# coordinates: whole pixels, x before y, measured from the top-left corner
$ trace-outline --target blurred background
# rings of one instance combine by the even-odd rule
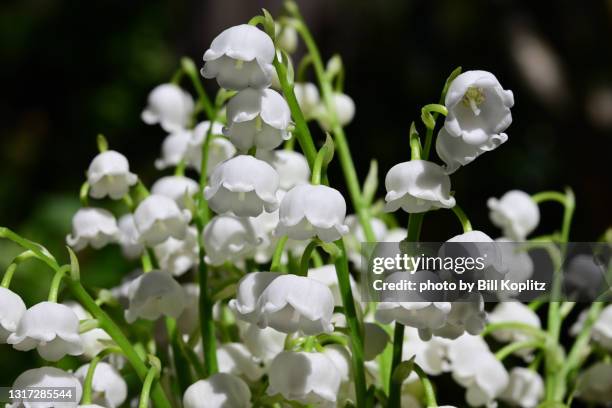
[[[532,193],[571,186],[577,195],[577,209],[572,231],[573,241],[594,241],[611,225],[612,47],[612,1],[523,2],[504,0],[446,0],[433,2],[398,0],[310,0],[298,1],[325,58],[339,52],[346,66],[345,91],[356,101],[357,115],[346,130],[360,177],[364,179],[371,158],[379,159],[382,186],[385,172],[393,165],[409,158],[408,131],[411,120],[418,121],[421,106],[437,101],[447,75],[456,67],[493,71],[505,88],[514,91],[515,104],[508,142],[492,153],[486,154],[451,177],[456,196],[476,227],[495,237],[500,233],[489,223],[486,199],[516,188]],[[147,126],[139,119],[149,91],[157,84],[168,81],[178,66],[180,56],[189,56],[198,63],[213,38],[224,28],[246,22],[264,6],[276,16],[281,9],[281,1],[224,0],[167,2],[158,0],[89,2],[61,0],[4,1],[0,7],[0,74],[3,82],[0,104],[0,223],[48,246],[53,251],[65,257],[64,238],[69,231],[71,217],[78,207],[78,191],[89,163],[96,153],[95,134],[105,133],[112,148],[128,156],[132,169],[149,185],[161,175],[153,166],[165,134],[159,126]],[[85,251],[80,255],[87,283],[93,286],[114,286],[133,266],[121,260],[118,249],[111,247],[97,253]],[[14,285],[29,305],[45,298],[51,274],[32,261],[16,274]],[[440,212],[425,219],[424,240],[443,240],[461,231],[450,212]],[[556,204],[546,204],[538,234],[559,229],[562,211]],[[0,346],[0,361],[8,366],[34,366],[35,353],[13,353]],[[18,250],[5,242],[0,242],[0,267],[2,271]],[[345,192],[337,162],[331,167],[330,181]],[[19,370],[1,370],[0,384],[10,384]],[[214,81],[204,82],[211,93],[218,88]],[[303,50],[301,45],[295,57],[297,62]]]

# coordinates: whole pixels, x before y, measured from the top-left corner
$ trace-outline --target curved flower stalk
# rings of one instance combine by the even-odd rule
[[[236,147],[226,138],[223,135],[223,124],[214,121],[210,130],[210,121],[203,121],[196,126],[192,132],[192,137],[186,152],[185,161],[192,167],[201,172],[202,154],[205,142],[210,137],[211,139],[208,144],[207,167],[206,175],[210,175],[219,164],[233,157],[237,151]]]
[[[191,118],[194,108],[193,97],[176,85],[172,84],[162,84],[153,89],[148,97],[148,105],[141,115],[142,120],[149,125],[159,123],[166,132],[174,132],[186,128]]]
[[[128,392],[127,385],[121,375],[114,367],[107,363],[103,362],[98,362],[93,373],[92,386],[92,391],[97,395],[93,403],[101,404],[110,408],[120,407],[126,401]],[[87,364],[78,368],[74,374],[81,382],[85,382],[91,364]]]
[[[541,322],[537,314],[530,309],[525,305],[519,302],[513,301],[507,301],[497,305],[488,315],[488,321],[493,324],[507,322],[519,322],[533,327],[537,329],[541,329]],[[492,334],[495,339],[501,342],[522,342],[535,338],[524,331],[508,329],[501,329],[493,332]],[[515,351],[516,354],[525,358],[529,358],[534,350],[526,348]]]

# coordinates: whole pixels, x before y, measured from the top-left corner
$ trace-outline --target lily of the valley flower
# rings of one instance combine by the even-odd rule
[[[484,310],[484,302],[481,293],[471,293],[451,302],[451,309],[443,326],[433,330],[425,329],[419,331],[419,335],[425,340],[431,338],[432,335],[450,339],[455,339],[467,332],[472,335],[480,334],[484,328],[486,320],[486,313]]]
[[[197,230],[193,227],[188,227],[184,239],[180,240],[171,237],[162,243],[155,246],[154,251],[160,267],[165,271],[169,272],[175,276],[181,276],[198,263],[198,253]]]
[[[7,407],[14,408],[24,407],[27,408],[50,407],[59,408],[76,408],[82,396],[82,386],[78,379],[70,373],[54,367],[43,367],[27,370],[17,377],[12,386],[13,390],[24,390],[30,388],[68,388],[72,389],[74,393],[72,402],[61,402],[59,401],[43,405],[45,403],[35,402],[26,397],[22,400],[14,400],[12,404],[7,404]]]
[[[267,364],[278,354],[284,350],[284,346],[287,335],[270,327],[261,329],[255,324],[251,324],[243,323],[248,326],[242,330],[242,338],[245,345],[252,354]]]
[[[179,318],[185,307],[185,295],[183,289],[172,277],[169,273],[162,271],[151,271],[140,276],[130,283],[128,296],[129,298],[129,307],[125,312],[125,318],[128,323],[132,323],[139,318],[143,318],[149,320],[154,320],[163,315],[170,316],[174,318]]]
[[[272,40],[266,33],[251,25],[243,24],[228,28],[218,35],[212,42],[210,47],[205,53],[203,57],[205,64],[201,71],[202,76],[209,79],[216,78],[219,86],[226,89],[239,90],[249,87],[256,88],[265,88],[270,86],[273,68],[272,63],[275,53],[275,49]]]
[[[190,150],[190,144],[192,141],[192,132],[184,129],[180,129],[175,131],[167,136],[162,143],[161,153],[161,157],[155,161],[155,166],[159,171],[170,167],[179,165],[183,161],[187,162]]]
[[[219,371],[239,376],[245,378],[249,381],[256,381],[262,377],[264,373],[263,369],[256,360],[247,348],[246,346],[240,343],[225,343],[218,348],[217,355],[219,367]]]
[[[493,150],[507,141],[508,137],[505,133],[495,134],[489,137],[485,142],[478,144],[471,144],[466,142],[463,138],[452,136],[445,128],[441,128],[436,139],[436,151],[441,160],[445,162],[445,170],[447,174],[452,174],[462,166],[469,164],[482,154]]]
[[[225,373],[217,373],[204,380],[200,380],[188,387],[183,396],[183,406],[186,408],[251,408],[251,393],[249,387],[243,380],[236,376]]]
[[[102,404],[109,408],[114,408],[122,405],[125,401],[127,397],[127,384],[118,371],[112,366],[105,362],[99,362],[95,368],[92,381],[92,388],[93,400],[95,403]],[[80,381],[84,382],[89,368],[89,363],[76,370],[75,375]]]
[[[424,302],[382,302],[377,304],[376,319],[385,325],[395,321],[405,325],[419,329],[420,336],[422,330],[431,331],[443,327],[451,310],[451,304],[448,302]]]
[[[41,302],[28,309],[23,315],[15,332],[8,337],[7,343],[12,344],[15,349],[22,351],[28,351],[36,348],[41,357],[49,361],[58,361],[66,355],[80,355],[84,352],[79,333],[79,320],[75,313],[67,306],[51,302]]]
[[[239,155],[220,164],[214,171],[204,192],[205,197],[211,209],[218,213],[231,212],[238,216],[246,216],[255,217],[264,212],[274,212],[278,207],[278,201],[276,195],[279,183],[279,177],[276,171],[266,162],[247,155]]]
[[[162,84],[153,89],[148,97],[148,106],[142,113],[141,117],[144,122],[148,124],[155,124],[159,123],[166,132],[174,132],[185,128],[191,119],[194,108],[193,97],[176,85],[172,84]]]
[[[298,40],[298,35],[296,29],[292,26],[288,24],[284,25],[278,24],[280,23],[275,23],[275,33],[277,46],[285,51],[290,54],[296,51]]]
[[[269,272],[252,272],[242,278],[238,286],[237,298],[230,301],[230,306],[240,319],[257,324],[260,328],[271,327],[283,333],[291,333],[300,331],[307,335],[313,335],[334,330],[331,322],[334,305],[333,295],[328,287],[321,283],[312,279],[295,275],[285,275]]]
[[[128,193],[130,186],[133,186],[137,181],[137,176],[129,171],[129,164],[127,159],[123,154],[110,150],[98,154],[92,161],[87,171],[87,179],[90,186],[89,194],[94,198],[100,199],[107,196],[115,200],[120,199]]]
[[[490,210],[490,220],[497,226],[501,228],[504,236],[518,241],[522,241],[539,225],[540,213],[538,206],[533,200],[529,194],[519,190],[511,190],[504,194],[500,199],[490,198],[487,203]]]
[[[119,241],[123,255],[129,259],[133,259],[138,258],[142,254],[144,247],[139,241],[139,233],[135,226],[133,214],[129,213],[119,217],[118,226],[120,232]]]
[[[81,334],[81,341],[83,348],[83,358],[91,359],[101,351],[106,348],[106,346],[111,339],[107,332],[100,328],[95,328],[82,333]],[[83,320],[92,319],[92,317],[79,303],[72,301],[67,301],[62,303],[70,308],[76,315],[79,320]]]
[[[236,147],[239,151],[246,151],[254,147],[258,149],[269,150],[274,149],[291,136],[288,129],[291,122],[291,116],[289,107],[283,97],[276,91],[269,89],[258,90],[249,88],[240,92],[227,103],[227,119],[228,123],[224,133]]]
[[[203,244],[206,251],[206,255],[205,259],[208,264],[215,266],[221,265],[226,262],[237,262],[252,254],[260,241],[257,237],[253,228],[250,222],[247,218],[242,218],[227,214],[213,217],[206,226],[203,233]]]
[[[207,164],[207,174],[210,175],[219,164],[232,157],[236,154],[236,148],[227,138],[223,136],[223,125],[218,122],[213,122],[212,129],[210,133],[212,140],[209,142]],[[202,146],[209,135],[210,123],[209,121],[203,121],[196,126],[192,132],[192,137],[189,143],[186,155],[186,160],[188,164],[196,170],[201,171],[202,151]]]
[[[96,208],[80,208],[73,217],[72,222],[72,233],[66,237],[67,244],[77,251],[81,250],[90,244],[94,249],[99,249],[110,243],[119,241],[120,233],[116,220],[112,213],[104,209]]]
[[[181,210],[175,201],[165,196],[159,195],[150,195],[139,204],[134,213],[134,222],[139,233],[139,241],[149,246],[153,246],[161,243],[171,237],[178,239],[184,239],[187,229],[188,222],[191,220],[191,214],[187,209]]]
[[[517,301],[508,301],[497,304],[488,316],[488,321],[491,323],[518,322],[529,325],[537,329],[541,328],[541,323],[540,319],[536,313],[526,305]],[[503,329],[494,331],[492,334],[495,339],[501,342],[518,342],[530,339],[533,337],[520,330]]]
[[[495,76],[489,72],[483,71],[467,71],[456,77],[451,84],[446,95],[445,102],[448,113],[444,126],[451,136],[462,138],[464,142],[474,145],[481,145],[488,142],[491,137],[498,136],[511,124],[512,120],[510,109],[514,103],[513,91],[503,89]]]
[[[318,236],[322,241],[331,242],[348,233],[348,228],[344,223],[346,212],[346,202],[338,190],[322,185],[315,185],[306,184],[296,186],[286,193],[281,203],[279,213],[280,220],[276,232],[278,236],[287,235],[290,239],[303,240]]]
[[[275,358],[270,366],[269,377],[270,382],[267,393],[271,395],[281,394],[284,398],[305,404],[330,405],[336,401],[341,379],[339,371],[329,357],[323,353],[298,352],[284,351]]]
[[[199,190],[199,186],[197,182],[190,178],[182,176],[167,176],[161,178],[155,182],[151,188],[151,194],[165,196],[172,199],[178,204],[180,208],[185,208],[185,196],[194,196]]]
[[[295,83],[294,87],[294,91],[297,101],[302,112],[306,118],[314,116],[319,108],[321,104],[320,96],[319,91],[316,85],[309,82],[303,83]]]
[[[413,160],[396,165],[390,169],[385,178],[385,185],[387,190],[385,211],[394,212],[400,208],[409,213],[421,213],[437,208],[452,208],[455,204],[455,199],[450,194],[450,179],[441,167],[431,162],[422,160]]]
[[[510,371],[509,383],[507,387],[501,395],[500,398],[510,403],[523,408],[534,408],[538,405],[544,394],[544,383],[541,377],[536,371],[521,367],[515,367]]]
[[[335,110],[336,118],[340,126],[346,126],[351,122],[355,114],[355,103],[351,97],[343,93],[333,93],[332,97],[333,107]],[[314,115],[318,120],[321,127],[326,131],[330,131],[332,126],[329,112],[328,112],[323,104],[320,104],[315,110]]]
[[[283,190],[287,191],[299,184],[306,184],[310,179],[310,169],[306,158],[300,153],[290,150],[275,150],[273,151],[263,151],[257,153],[257,157],[267,162],[275,169],[279,176],[279,188]]]
[[[608,350],[612,350],[612,305],[609,305],[604,308],[594,324],[592,330],[592,339],[604,348]]]
[[[11,334],[15,332],[22,317],[26,310],[26,306],[21,297],[12,291],[4,287],[0,287],[0,344],[4,344],[9,336]]]

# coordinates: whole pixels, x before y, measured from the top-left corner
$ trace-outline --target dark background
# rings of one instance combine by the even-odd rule
[[[453,190],[475,226],[495,237],[500,233],[489,223],[486,199],[516,188],[532,193],[571,186],[577,195],[577,210],[572,230],[573,241],[594,241],[612,224],[610,179],[612,120],[612,1],[517,2],[481,0],[459,1],[339,1],[307,0],[299,3],[325,58],[339,52],[346,66],[345,91],[355,99],[358,114],[346,130],[361,180],[365,177],[371,157],[379,160],[382,180],[389,167],[409,158],[408,131],[411,120],[418,120],[422,104],[437,102],[445,78],[456,66],[493,71],[505,88],[514,90],[515,104],[508,142],[493,152],[484,155],[452,176]],[[61,253],[72,215],[78,207],[78,191],[91,158],[96,154],[95,134],[104,132],[113,148],[127,155],[133,171],[149,184],[159,176],[153,165],[165,133],[158,127],[143,124],[139,117],[149,91],[156,85],[169,80],[183,55],[190,56],[200,66],[203,53],[216,35],[228,26],[244,23],[264,6],[278,16],[280,1],[217,0],[213,1],[112,1],[98,2],[43,0],[4,1],[0,7],[0,72],[3,84],[0,102],[0,225],[9,226]],[[115,283],[132,267],[118,260],[116,248],[108,248],[97,254],[85,251],[81,257],[90,284],[107,286]],[[14,289],[23,291],[28,305],[46,296],[50,274],[38,265],[32,265],[16,276]],[[440,211],[426,218],[423,239],[442,240],[461,232],[451,213]],[[560,228],[561,210],[554,204],[546,204],[538,234]],[[7,353],[4,346],[0,348],[0,361],[31,365],[35,353]],[[16,248],[0,242],[0,267],[5,267]],[[345,192],[337,162],[331,167],[330,181]],[[19,370],[0,371],[0,384],[10,384]],[[215,81],[206,81],[206,87],[213,93],[217,88]]]

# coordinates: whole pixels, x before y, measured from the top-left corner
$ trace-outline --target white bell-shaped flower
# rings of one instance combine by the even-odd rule
[[[321,283],[312,279],[295,275],[284,275],[268,272],[252,272],[241,279],[238,285],[237,298],[230,301],[230,306],[240,319],[257,324],[260,328],[271,327],[283,333],[292,333],[299,330],[307,335],[313,335],[334,330],[331,322],[334,305],[333,295],[328,287]]]
[[[480,334],[484,328],[486,321],[486,313],[484,310],[484,303],[481,293],[471,293],[455,301],[451,302],[451,309],[443,326],[430,331],[426,329],[419,332],[420,336],[424,339],[428,339],[433,335],[450,339],[455,339],[467,332],[472,335]]]
[[[315,115],[321,104],[320,96],[319,91],[316,85],[309,82],[303,83],[294,83],[294,92],[299,106],[302,112],[307,119]]]
[[[249,408],[252,406],[251,401],[251,392],[248,386],[243,380],[236,376],[225,373],[217,373],[204,380],[200,380],[188,387],[183,396],[183,408]]]
[[[180,240],[171,237],[162,243],[155,246],[154,251],[156,257],[159,263],[160,268],[171,273],[173,276],[180,276],[182,275],[198,264],[199,251],[197,237],[197,230],[193,227],[188,227],[184,239]]]
[[[498,304],[488,315],[488,321],[491,323],[518,322],[531,326],[537,329],[541,328],[541,321],[537,314],[525,304],[515,301],[506,301]],[[519,342],[531,339],[532,336],[521,330],[504,329],[502,330],[496,330],[491,334],[498,342]]]
[[[81,334],[81,341],[83,348],[83,357],[87,359],[91,359],[97,355],[100,351],[104,350],[112,339],[105,330],[99,328],[95,328],[82,333]],[[92,317],[79,303],[72,301],[67,301],[62,303],[70,308],[75,313],[79,320],[83,320],[92,319]]]
[[[185,208],[185,196],[193,196],[199,192],[199,185],[197,182],[190,178],[182,176],[165,176],[156,181],[151,188],[151,194],[156,195],[161,195],[172,199],[178,204],[180,208]]]
[[[217,348],[217,357],[220,372],[236,375],[244,378],[249,381],[256,381],[262,377],[265,372],[258,362],[250,352],[246,346],[240,343],[225,343]]]
[[[107,196],[115,200],[120,199],[128,193],[130,187],[136,184],[138,177],[129,171],[129,163],[126,157],[122,154],[112,150],[108,150],[100,153],[93,159],[87,171],[87,180],[90,187],[89,194],[94,198],[99,199]]]
[[[239,155],[220,164],[214,171],[210,178],[209,184],[204,190],[204,195],[211,209],[218,213],[231,212],[238,216],[245,216],[256,217],[264,211],[269,212],[275,211],[278,207],[278,201],[276,195],[279,184],[279,176],[272,166],[265,162],[248,155]]]
[[[80,251],[89,245],[96,249],[99,249],[110,243],[118,242],[120,236],[120,232],[115,218],[112,213],[104,209],[87,207],[79,209],[72,218],[72,233],[66,237],[66,242],[76,251]]]
[[[508,386],[500,396],[501,399],[522,408],[534,408],[538,405],[544,394],[544,383],[541,377],[536,371],[521,367],[514,367],[510,373]]]
[[[592,331],[591,336],[594,341],[598,344],[604,348],[608,350],[612,350],[612,305],[609,305],[604,308],[592,327]]]
[[[501,228],[504,236],[517,241],[523,241],[538,226],[540,218],[540,212],[538,206],[533,200],[529,194],[519,190],[511,190],[506,193],[499,199],[493,198],[489,198],[487,205],[491,211],[489,215],[492,223]]]
[[[208,149],[207,170],[207,174],[210,176],[216,167],[221,163],[235,155],[237,151],[235,147],[227,138],[223,136],[223,125],[218,122],[213,122],[211,133],[212,140],[210,141]],[[196,170],[201,171],[202,151],[202,147],[209,134],[210,125],[210,121],[202,121],[193,130],[186,157],[187,163]]]
[[[182,287],[175,281],[169,273],[162,271],[151,271],[136,278],[129,286],[129,307],[125,312],[125,318],[128,323],[132,323],[139,318],[143,318],[149,320],[155,320],[163,315],[178,318],[185,308],[185,294]]]
[[[444,338],[434,337],[426,341],[421,339],[418,329],[406,326],[404,336],[404,346],[402,350],[402,360],[408,360],[414,356],[417,364],[429,375],[438,375],[451,370],[451,366],[447,356],[449,345],[452,341]]]
[[[502,251],[498,248],[504,244],[498,244],[490,237],[481,231],[473,230],[455,236],[447,240],[440,248],[438,254],[439,258],[452,258],[457,259],[463,257],[469,257],[474,259],[481,258],[484,268],[475,268],[470,270],[470,277],[474,277],[476,273],[480,276],[486,277],[492,279],[498,279],[503,276],[508,272],[508,268],[503,261]],[[466,268],[462,269],[455,267],[446,270],[454,274],[462,274],[469,270]]]
[[[159,244],[171,237],[178,239],[184,239],[186,234],[188,224],[191,219],[191,215],[189,211],[185,209],[181,210],[175,201],[165,196],[159,195],[150,195],[139,204],[134,213],[134,220],[136,227],[139,232],[139,241],[145,245],[152,246]]]
[[[351,377],[351,371],[352,364],[350,351],[347,347],[339,344],[330,344],[323,347],[323,352],[332,362],[338,371],[340,376],[340,387],[337,394],[337,406],[344,406],[348,400],[355,401],[355,396],[354,383]]]
[[[141,115],[142,120],[149,125],[159,123],[166,132],[174,132],[183,129],[188,125],[194,110],[194,102],[192,96],[176,85],[168,83],[157,86],[151,92],[148,97],[148,105]]]
[[[305,157],[300,153],[290,150],[275,150],[273,151],[263,151],[257,152],[257,157],[269,163],[277,172],[279,176],[279,185],[280,189],[287,191],[297,185],[308,183],[311,175],[309,166]]]
[[[385,325],[395,321],[405,325],[419,329],[419,333],[423,330],[434,330],[443,327],[451,310],[451,304],[448,302],[425,302],[382,302],[377,304],[376,319]]]
[[[267,392],[270,395],[280,394],[288,400],[295,401],[305,404],[315,404],[319,406],[335,406],[341,380],[340,372],[329,357],[323,353],[297,352],[286,351],[279,354],[272,362],[269,372],[269,386]]]
[[[445,104],[448,111],[444,126],[451,136],[460,137],[468,144],[479,145],[487,142],[492,136],[501,134],[511,124],[512,120],[510,109],[514,103],[513,91],[503,89],[495,76],[489,72],[483,71],[468,71],[459,75],[452,82],[445,97]]]
[[[589,367],[581,373],[577,381],[578,387],[577,394],[579,398],[585,401],[593,403],[597,403],[605,405],[612,401],[612,364],[608,362],[598,362]]]
[[[292,25],[288,24],[282,25],[278,23],[275,23],[275,29],[276,43],[278,47],[285,51],[289,54],[295,53],[298,43],[298,34],[296,29]]]
[[[8,288],[0,287],[0,344],[4,344],[9,336],[11,334],[15,332],[22,317],[26,310],[26,306],[21,297],[9,289]]]
[[[284,140],[288,140],[291,136],[288,130],[291,120],[291,113],[286,101],[278,92],[270,89],[257,90],[248,88],[240,92],[227,103],[227,126],[223,131],[238,150],[246,151],[253,147],[264,150],[272,150],[281,144]]]
[[[423,160],[412,160],[407,162],[400,163],[391,168],[386,175],[385,184],[387,191],[385,198],[386,203],[385,210],[389,212],[396,211],[400,208],[409,213],[419,213],[438,208],[452,208],[455,204],[455,199],[450,194],[450,179],[441,167],[434,163]]]
[[[122,405],[127,398],[127,384],[118,371],[112,366],[105,362],[99,362],[95,368],[92,380],[92,397],[94,403],[103,405],[109,408],[114,408]],[[81,382],[84,382],[89,368],[89,364],[81,366],[74,374]]]
[[[284,350],[284,346],[287,335],[272,328],[260,328],[255,324],[249,324],[243,331],[242,336],[243,342],[250,352],[265,363],[269,363],[276,355]]]
[[[273,68],[272,63],[275,53],[274,43],[268,35],[253,25],[243,24],[228,28],[218,35],[212,42],[210,47],[205,53],[203,57],[205,64],[201,71],[202,76],[208,79],[216,78],[219,86],[226,89],[241,90],[249,87],[254,88],[265,88],[270,86]]]
[[[120,217],[118,221],[119,235],[119,243],[121,247],[122,254],[129,259],[135,259],[141,256],[144,249],[144,247],[139,241],[139,233],[135,226],[133,214],[129,213]]]
[[[336,117],[340,126],[344,127],[350,123],[354,117],[355,113],[355,103],[351,97],[343,93],[334,92],[332,95],[332,100],[335,111]],[[319,104],[318,108],[315,110],[314,115],[318,120],[321,127],[326,131],[331,131],[331,121],[329,113],[323,104]]]
[[[286,193],[281,203],[279,213],[280,220],[276,232],[278,236],[287,235],[290,239],[305,240],[317,235],[322,241],[330,242],[338,239],[348,233],[348,227],[344,224],[346,213],[346,202],[339,191],[327,186],[304,184],[296,186]]]
[[[79,332],[79,320],[75,313],[68,307],[61,304],[46,301],[37,304],[28,309],[23,315],[15,332],[8,337],[7,343],[12,345],[16,350],[27,351],[36,348],[41,357],[49,361],[58,361],[66,355],[78,356],[84,352]]]
[[[227,214],[213,217],[206,226],[203,233],[203,242],[206,252],[205,261],[209,264],[215,266],[221,265],[226,262],[237,262],[242,260],[252,254],[259,243],[259,241],[251,224],[247,218],[242,218]]]
[[[441,160],[446,164],[445,168],[446,174],[452,174],[462,166],[469,164],[482,154],[496,149],[499,146],[507,141],[508,137],[505,133],[495,134],[489,137],[485,142],[477,144],[471,144],[466,142],[463,138],[452,136],[445,128],[441,128],[436,139],[436,151]]]
[[[170,167],[176,166],[183,161],[187,164],[191,149],[192,133],[191,131],[181,129],[173,132],[166,137],[162,143],[161,153],[161,157],[155,161],[155,166],[159,171]]]
[[[48,388],[52,389],[65,388],[69,388],[73,390],[74,394],[73,402],[49,402],[47,403],[35,402],[30,399],[20,400],[14,400],[12,404],[7,404],[7,407],[14,408],[39,408],[43,407],[64,408],[76,408],[82,396],[82,386],[78,379],[70,373],[54,367],[43,367],[27,370],[17,377],[12,386],[13,390],[23,390],[29,388]]]

